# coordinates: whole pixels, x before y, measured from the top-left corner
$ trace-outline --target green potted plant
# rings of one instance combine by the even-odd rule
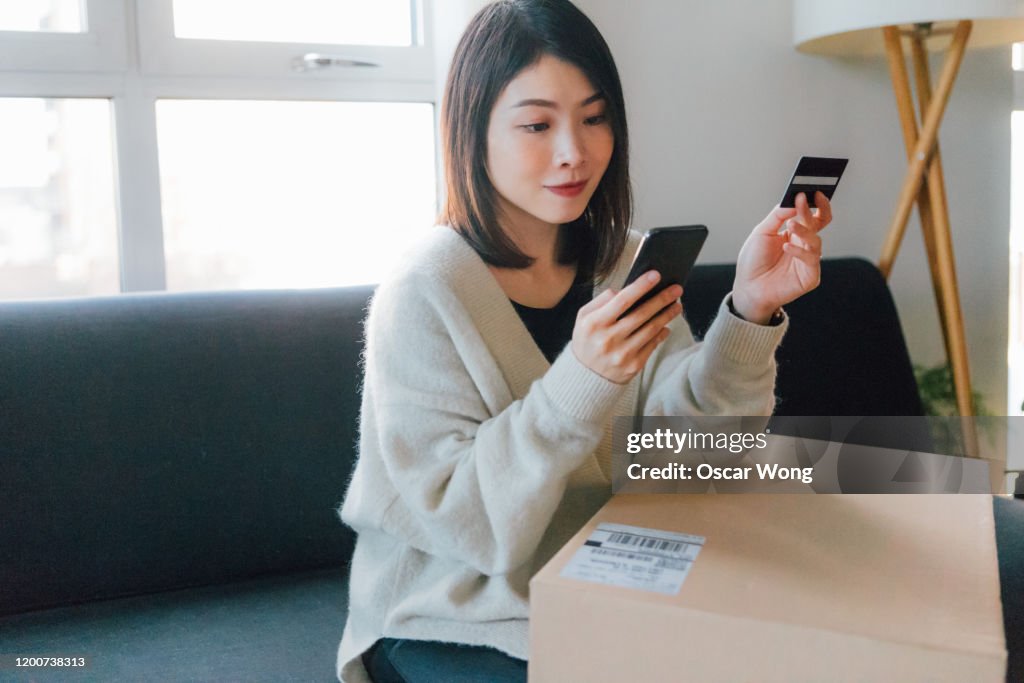
[[[958,416],[955,392],[952,377],[952,371],[949,363],[940,363],[932,366],[912,365],[925,415],[931,418],[950,418]],[[959,427],[955,421],[947,419],[928,419],[929,425],[937,452],[949,454],[965,452]],[[974,416],[983,418],[993,416],[980,392],[972,390],[971,395],[972,411]],[[991,443],[992,437],[992,421],[983,419],[975,422]]]

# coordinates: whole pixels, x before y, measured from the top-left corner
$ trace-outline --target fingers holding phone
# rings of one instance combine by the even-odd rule
[[[642,368],[652,353],[669,335],[667,325],[682,312],[680,298],[683,289],[676,284],[665,288],[637,307],[633,308],[643,297],[657,288],[661,278],[657,271],[649,271],[618,292],[609,289],[580,309],[571,341],[571,350],[582,364],[606,379],[620,384],[630,381]]]
[[[622,289],[618,292],[607,291],[580,310],[572,341],[572,350],[582,363],[605,378],[618,383],[626,383],[640,371],[657,346],[670,334],[667,325],[682,313],[681,297],[684,285],[708,234],[706,226],[692,225],[651,229],[646,232],[638,248]]]

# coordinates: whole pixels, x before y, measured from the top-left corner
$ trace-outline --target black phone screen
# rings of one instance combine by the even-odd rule
[[[623,286],[627,286],[650,269],[660,272],[661,279],[653,290],[647,293],[623,314],[624,316],[654,296],[666,287],[677,284],[683,287],[708,235],[708,229],[702,225],[656,228],[646,232],[639,247]]]

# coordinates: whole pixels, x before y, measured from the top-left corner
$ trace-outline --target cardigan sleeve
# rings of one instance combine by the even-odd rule
[[[365,476],[354,479],[353,485],[370,489],[348,495],[342,519],[367,519],[358,508],[390,495],[379,521],[380,528],[427,553],[463,562],[488,575],[505,574],[526,563],[534,553],[562,497],[570,473],[584,463],[597,447],[623,387],[588,370],[569,352],[561,354],[543,378],[533,383],[526,396],[498,410],[480,389],[502,379],[497,366],[488,366],[487,349],[453,293],[433,281],[407,281],[378,288],[367,322],[363,413],[361,417],[360,459],[370,459],[381,480]]]
[[[782,323],[774,326],[762,326],[741,319],[729,311],[730,294],[724,299],[712,324],[701,342],[695,343],[686,321],[680,316],[670,324],[670,336],[649,360],[645,368],[641,391],[642,414],[649,416],[761,416],[770,415],[776,405],[774,395],[776,371],[774,354],[788,326],[788,318],[784,316]]]

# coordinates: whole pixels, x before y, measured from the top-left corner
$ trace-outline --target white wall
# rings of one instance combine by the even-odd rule
[[[706,223],[712,231],[702,262],[733,261],[746,234],[777,201],[800,154],[847,156],[851,160],[834,202],[835,220],[824,234],[826,256],[862,256],[877,262],[902,181],[906,158],[885,61],[864,62],[803,55],[791,46],[791,0],[637,0],[576,0],[609,41],[624,83],[632,143],[632,166],[639,227],[697,222]],[[940,135],[973,379],[996,414],[1006,414],[1010,130],[1013,88],[1009,48],[967,53]],[[944,360],[944,351],[915,210],[890,282],[914,362],[931,364]]]

